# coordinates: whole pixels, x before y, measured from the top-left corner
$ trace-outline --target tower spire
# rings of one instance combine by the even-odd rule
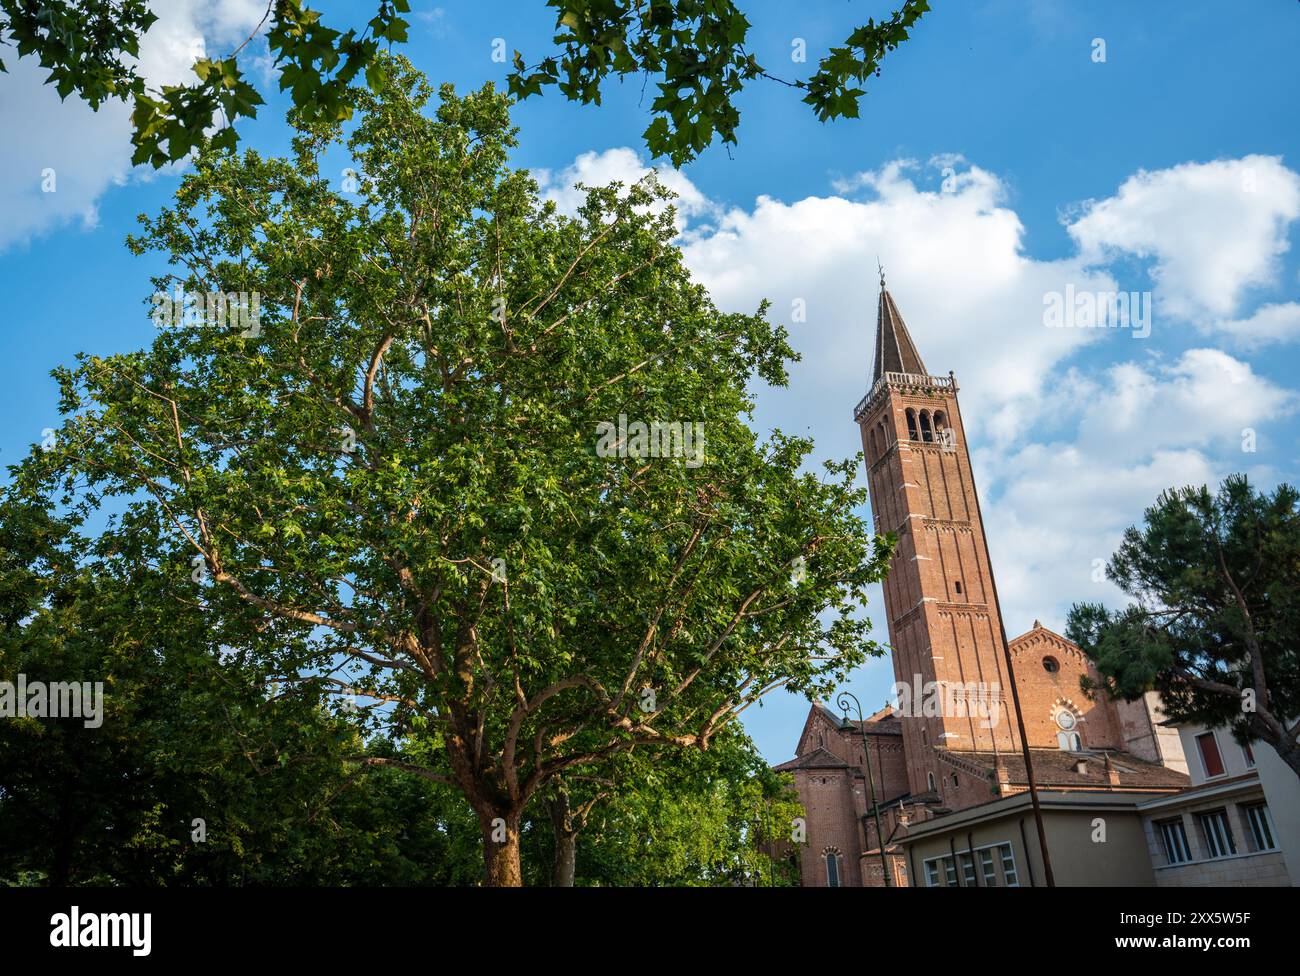
[[[916,349],[901,315],[891,295],[885,286],[883,267],[881,267],[877,330],[872,385],[888,372],[927,375],[927,371]]]

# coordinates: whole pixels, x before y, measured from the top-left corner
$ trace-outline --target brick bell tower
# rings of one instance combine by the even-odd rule
[[[937,793],[945,800],[957,756],[945,757],[941,751],[982,753],[987,761],[1020,749],[1002,645],[999,611],[990,581],[989,560],[954,377],[929,375],[881,274],[873,374],[869,391],[855,409],[866,461],[870,501],[877,533],[893,532],[899,541],[883,589],[896,680],[922,692],[930,681],[940,691],[928,701],[915,697],[901,721],[912,796]]]

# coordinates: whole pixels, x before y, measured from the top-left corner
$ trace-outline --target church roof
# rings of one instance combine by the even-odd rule
[[[901,315],[889,291],[883,287],[883,278],[878,303],[878,317],[872,385],[887,372],[927,375],[927,371],[916,349]]]
[[[842,759],[823,747],[819,747],[811,752],[773,767],[773,771],[780,772],[793,771],[799,769],[816,769],[849,768],[849,764]]]
[[[1030,747],[1036,783],[1040,788],[1113,789],[1185,789],[1190,783],[1189,776],[1174,769],[1140,759],[1128,753],[1110,750],[1092,753],[1073,753],[1058,749]],[[1002,753],[998,760],[1007,771],[1009,783],[1027,784],[1023,756],[1018,752]],[[993,762],[991,753],[952,750],[953,755],[984,766],[991,771]],[[1118,773],[1118,784],[1110,784],[1107,765]],[[1080,759],[1086,760],[1086,770],[1080,773],[1076,767]]]
[[[881,709],[869,716],[862,722],[853,719],[849,720],[856,730],[871,735],[881,734],[888,735],[901,735],[901,724],[892,706],[886,705]],[[826,703],[818,702],[813,706],[819,710],[838,727],[843,720],[843,716],[837,715]]]

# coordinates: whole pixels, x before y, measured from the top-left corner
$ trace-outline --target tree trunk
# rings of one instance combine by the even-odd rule
[[[552,878],[552,887],[574,887],[575,878],[577,831],[573,828],[567,792],[561,789],[545,802],[553,824],[555,856]]]
[[[485,866],[485,885],[491,887],[522,887],[520,852],[519,813],[503,814],[487,815],[480,814]]]
[[[1271,746],[1282,760],[1290,767],[1297,777],[1300,777],[1300,742],[1296,741],[1295,730],[1290,728],[1286,720],[1282,719],[1278,723],[1284,732],[1280,737],[1262,721],[1257,720],[1252,723],[1253,729],[1265,743]]]

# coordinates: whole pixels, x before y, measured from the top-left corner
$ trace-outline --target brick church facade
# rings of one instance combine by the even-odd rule
[[[798,741],[794,759],[775,768],[792,774],[806,813],[805,836],[796,854],[803,886],[874,886],[883,884],[886,864],[893,884],[923,883],[911,878],[900,842],[922,823],[1027,790],[1027,778],[1003,642],[1002,626],[955,378],[928,374],[895,302],[881,280],[872,385],[853,415],[860,427],[876,532],[895,534],[898,542],[883,589],[898,701],[861,722],[848,721],[820,703],[812,705]],[[1189,783],[1177,730],[1162,728],[1156,696],[1132,703],[1084,695],[1079,679],[1101,677],[1077,646],[1036,622],[1032,630],[1008,641],[1026,739],[1039,789],[1072,793],[1149,794],[1176,791]],[[877,819],[885,839],[881,858]]]

